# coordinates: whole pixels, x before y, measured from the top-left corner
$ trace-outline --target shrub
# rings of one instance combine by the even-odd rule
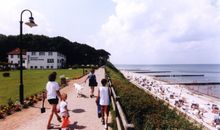
[[[4,112],[0,110],[0,119],[3,119],[4,117]]]
[[[21,102],[16,101],[15,104],[15,111],[21,111],[22,107],[20,103]]]
[[[26,99],[23,104],[23,108],[26,109],[29,107],[28,102]]]
[[[14,103],[12,99],[10,97],[7,102],[7,103],[9,107],[14,106]]]

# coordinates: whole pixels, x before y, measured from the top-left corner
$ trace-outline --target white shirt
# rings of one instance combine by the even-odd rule
[[[109,105],[110,101],[109,103],[109,92],[108,87],[105,87],[101,86],[100,88],[99,86],[100,96],[100,105]]]
[[[63,101],[61,101],[60,104],[60,113],[65,113],[66,111],[65,107],[67,107],[67,102]]]
[[[47,95],[47,99],[55,99],[57,96],[57,92],[60,88],[57,82],[53,81],[48,81],[48,83],[46,85]]]

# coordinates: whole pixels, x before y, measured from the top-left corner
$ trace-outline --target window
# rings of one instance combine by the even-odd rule
[[[53,66],[51,66],[51,69],[53,69]]]
[[[36,52],[31,52],[31,55],[36,55]]]
[[[49,69],[49,66],[48,66],[45,68]]]
[[[22,61],[23,65],[25,62],[23,59]],[[20,60],[19,59],[18,64],[20,64]]]
[[[48,55],[51,56],[53,55],[53,52],[48,52]]]
[[[13,58],[13,55],[11,55],[11,58]]]
[[[35,70],[36,69],[39,67],[35,66]]]
[[[61,60],[57,59],[57,63],[61,62],[59,61]]]
[[[33,69],[33,66],[30,66],[31,69]]]
[[[40,69],[43,69],[45,67],[41,66],[40,65]]]
[[[62,54],[61,53],[57,53],[58,56],[62,57]]]
[[[47,63],[54,63],[54,59],[47,59]]]
[[[43,56],[44,54],[45,56],[45,52],[39,52],[39,55]]]
[[[20,58],[20,55],[17,55],[17,58]]]

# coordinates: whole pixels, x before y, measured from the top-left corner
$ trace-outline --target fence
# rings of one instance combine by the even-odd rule
[[[109,77],[107,77],[111,92],[111,96],[112,106],[115,113],[117,126],[118,130],[134,130],[134,125],[129,123],[128,122],[121,106],[119,101],[120,97],[116,95],[114,88],[111,86],[113,86]]]

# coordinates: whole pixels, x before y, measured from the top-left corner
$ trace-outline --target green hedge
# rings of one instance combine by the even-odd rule
[[[152,96],[143,91],[132,84],[125,78],[123,76],[117,69],[110,67],[106,67],[106,71],[109,76],[110,76],[116,92],[116,94],[120,96],[120,102],[127,117],[128,121],[134,124],[135,125],[135,129],[140,130],[198,130],[202,129],[198,127],[189,122],[189,121],[182,116],[180,116],[176,114],[176,110],[172,110],[167,107],[169,106],[164,105],[164,102],[160,100],[157,100]]]

